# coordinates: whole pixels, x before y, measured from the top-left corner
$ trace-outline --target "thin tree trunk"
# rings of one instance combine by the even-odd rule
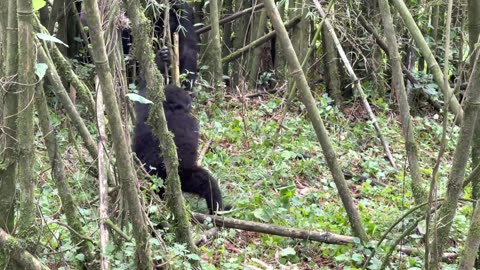
[[[7,53],[6,49],[7,43],[7,36],[8,14],[8,7],[9,1],[5,0],[4,1],[0,1],[0,78],[4,77],[5,76],[6,66],[6,57]],[[0,94],[0,97],[2,101],[3,99],[3,90]],[[4,115],[1,113],[3,109],[3,108],[0,108],[0,114],[0,115]],[[1,121],[0,124],[2,124]]]
[[[469,47],[471,53],[475,50],[475,45],[478,40],[480,32],[480,1],[474,0],[468,0],[468,23],[469,27],[468,31],[469,37]],[[472,144],[472,163],[473,167],[477,166],[480,162],[480,118],[477,118],[474,133]],[[480,199],[480,179],[474,179],[472,183],[472,197],[477,200]],[[472,56],[471,67],[474,63],[474,58]]]
[[[473,135],[473,131],[478,113],[478,104],[480,101],[480,59],[477,51],[476,60],[472,73],[470,77],[466,93],[465,109],[464,118],[461,127],[456,149],[454,155],[451,172],[448,180],[447,187],[446,198],[439,211],[438,216],[438,223],[431,246],[432,247],[431,254],[432,263],[430,265],[430,269],[437,269],[439,261],[435,258],[440,258],[441,254],[445,247],[448,240],[450,230],[452,225],[453,219],[456,213],[458,199],[462,190],[465,172],[468,160],[470,147]]]
[[[85,5],[87,20],[89,27],[93,50],[93,57],[105,101],[105,106],[109,115],[109,123],[116,156],[116,162],[119,178],[122,185],[122,192],[127,201],[130,221],[133,227],[132,231],[136,242],[136,265],[138,269],[152,269],[153,264],[151,256],[151,252],[148,240],[149,236],[145,223],[143,212],[138,196],[137,183],[130,154],[129,147],[126,143],[123,127],[115,93],[113,83],[113,79],[109,65],[102,31],[98,6],[96,0],[86,0]],[[135,27],[135,16],[130,16],[134,21]],[[153,54],[149,54],[153,58]],[[129,3],[126,2],[127,7]]]
[[[471,265],[471,261],[475,259],[475,252],[478,256],[478,243],[475,239],[479,238],[477,234],[480,226],[478,219],[478,215],[480,215],[480,206],[478,201],[475,206],[474,216],[472,217],[472,221],[464,252],[464,257],[459,267],[466,267],[465,268]],[[467,8],[468,16],[468,25],[469,47],[470,52],[475,52],[475,43],[479,42],[480,30],[480,1],[474,0],[468,0]],[[480,117],[477,117],[472,142],[472,148],[471,153],[472,157],[472,167],[475,168],[480,164]],[[472,179],[472,198],[476,200],[480,200],[480,178],[477,177]],[[470,65],[472,68],[475,63],[475,58],[471,56]],[[476,268],[480,267],[480,260],[476,260],[475,264]],[[462,80],[457,80],[458,86],[459,88]],[[457,78],[461,78],[462,74],[458,74]],[[460,68],[457,72],[463,72]],[[477,252],[473,251],[477,249]]]
[[[319,113],[300,64],[296,56],[287,32],[283,24],[279,13],[273,1],[274,0],[264,0],[266,10],[274,28],[278,33],[277,37],[284,51],[289,67],[290,72],[294,78],[300,91],[300,98],[302,102],[306,107],[310,119],[317,135],[317,137],[321,145],[338,191],[347,213],[354,235],[360,238],[362,242],[366,242],[368,238],[361,221],[360,215],[355,207],[349,190],[338,162],[327,132]]]
[[[475,207],[471,221],[470,227],[464,247],[463,254],[457,269],[462,270],[466,270],[477,269],[479,268],[474,268],[475,261],[477,257],[480,244],[480,204],[477,202],[475,205]]]
[[[107,253],[109,234],[106,223],[109,218],[108,213],[108,187],[106,173],[107,170],[104,147],[107,143],[107,138],[105,130],[104,105],[102,91],[97,91],[97,120],[99,136],[98,143],[98,147],[99,151],[97,167],[98,167],[99,205],[99,213],[100,219],[99,223],[100,231],[100,250],[102,254]],[[100,270],[106,270],[110,269],[109,258],[106,256],[101,256],[100,261]]]
[[[443,73],[440,68],[436,60],[417,25],[416,24],[412,16],[402,0],[392,0],[397,10],[400,14],[404,22],[410,33],[414,39],[418,47],[420,52],[425,59],[432,74],[435,82],[439,85],[444,95],[445,102],[449,102],[449,107],[452,112],[457,118],[459,120],[461,120],[463,116],[463,112],[461,107],[458,101],[454,95],[452,97],[453,92],[448,85],[443,84]],[[450,95],[451,97],[449,100]]]
[[[241,48],[244,47],[245,40],[247,40],[248,32],[248,20],[246,16],[244,16],[237,20],[233,27],[234,33],[233,47],[235,52]],[[243,79],[245,75],[244,68],[246,62],[244,58],[242,58],[234,62],[232,69],[232,81],[233,81],[231,85],[242,86],[243,89]],[[245,0],[235,0],[235,10],[238,11],[250,7],[249,2],[251,1]],[[253,14],[253,9],[250,14]],[[225,62],[222,58],[222,62],[226,63]]]
[[[223,42],[222,57],[224,57],[230,53],[232,49],[233,44],[232,43],[232,23],[225,23],[227,24],[223,24]],[[222,14],[228,14],[228,16],[232,15],[233,11],[233,0],[225,0],[223,8],[224,8],[224,13]],[[229,65],[223,65],[223,74],[228,76],[229,72]],[[220,25],[220,20],[219,23]]]
[[[325,68],[325,77],[327,88],[336,105],[339,106],[342,104],[343,100],[339,68],[338,56],[334,41],[333,41],[326,25],[322,23],[322,43],[323,53],[325,57],[323,61]],[[333,6],[331,10],[333,11]],[[334,16],[333,12],[332,16]]]
[[[18,88],[20,95],[18,101],[18,108],[19,112],[17,122],[18,154],[18,180],[20,189],[19,198],[19,213],[18,222],[19,226],[18,235],[23,239],[32,238],[35,236],[36,227],[34,226],[36,213],[34,198],[35,183],[33,170],[34,154],[34,97],[35,89],[34,85],[35,79],[34,65],[35,65],[33,28],[32,23],[33,16],[32,0],[17,0],[18,25],[19,64],[18,67]]]
[[[309,44],[308,41],[309,40],[310,22],[306,17],[308,10],[305,1],[301,0],[295,0],[294,3],[294,7],[291,11],[290,17],[296,16],[300,16],[300,22],[293,27],[290,32],[291,39],[292,45],[294,48],[297,59],[301,60],[303,65],[303,61],[309,61],[305,58]],[[288,88],[290,93],[297,91],[292,88],[296,87],[295,81],[289,79]],[[307,76],[306,70],[304,70],[304,75]],[[302,69],[306,66],[302,65]]]
[[[51,165],[52,177],[59,194],[68,225],[77,233],[71,233],[72,243],[81,247],[77,250],[77,254],[83,254],[85,257],[85,270],[87,265],[93,265],[94,256],[92,243],[84,240],[84,237],[79,237],[85,234],[84,227],[80,220],[79,214],[73,198],[71,189],[65,175],[64,165],[61,153],[60,154],[55,131],[50,121],[50,115],[48,110],[47,101],[45,96],[42,82],[39,82],[37,86],[36,97],[36,110],[38,114],[39,125],[45,140],[45,145],[47,149]]]
[[[0,168],[0,228],[2,228],[8,233],[13,233],[14,227],[14,214],[16,182],[17,177],[16,173],[17,163],[15,156],[17,146],[16,123],[18,108],[18,97],[16,84],[12,83],[7,85],[7,91],[5,95],[4,116],[3,114],[4,124],[3,131],[5,138],[5,151],[3,152],[2,161],[5,167]],[[8,17],[6,57],[6,76],[12,81],[17,74],[18,60],[18,38],[17,25],[18,25],[16,13],[17,7],[16,0],[9,0],[8,5]]]
[[[223,100],[223,73],[221,57],[222,53],[222,47],[220,41],[219,14],[221,7],[218,0],[210,0],[209,4],[210,8],[210,20],[212,27],[212,29],[209,34],[209,39],[210,43],[208,51],[209,66],[210,67],[209,71],[211,74],[211,80],[216,90],[216,100],[220,102]]]
[[[257,46],[253,51],[253,56],[250,62],[249,77],[249,87],[252,88],[256,88],[256,84],[258,75],[258,73],[260,69],[261,58],[264,46]],[[267,16],[265,10],[263,10],[260,15],[259,17],[258,24],[256,30],[257,30],[253,38],[253,40],[255,40],[264,35],[267,28]]]
[[[385,65],[383,61],[384,57],[383,51],[378,44],[374,43],[372,51],[373,50],[371,58],[372,64],[370,75],[372,79],[375,94],[375,98],[381,98],[381,99],[385,98],[386,91],[385,70]],[[381,19],[379,7],[379,0],[369,0],[372,6],[371,11],[372,16],[372,21],[373,25],[381,25]]]
[[[407,95],[404,83],[402,70],[401,57],[398,49],[398,45],[393,26],[393,20],[391,14],[389,5],[386,0],[379,0],[379,4],[387,45],[389,49],[389,58],[392,71],[392,91],[394,91],[399,105],[399,109],[401,117],[402,130],[405,141],[405,146],[410,170],[411,180],[411,185],[412,193],[414,197],[416,206],[422,203],[427,199],[425,188],[422,183],[422,179],[420,173],[418,161],[418,154],[417,147],[413,131],[414,131],[413,125],[410,113],[410,108],[407,99]]]
[[[274,69],[276,73],[278,78],[282,80],[286,78],[286,69],[287,65],[284,54],[283,49],[281,45],[278,41],[276,37],[275,36],[272,42],[272,45],[274,52],[273,56],[272,54],[273,59]],[[280,19],[285,22],[285,13],[286,5],[284,1],[277,1],[278,7],[277,7],[280,15]],[[292,18],[288,21],[292,21],[293,18]]]

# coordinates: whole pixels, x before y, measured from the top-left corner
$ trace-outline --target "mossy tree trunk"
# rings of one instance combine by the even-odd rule
[[[2,160],[4,167],[0,168],[0,227],[8,233],[13,233],[14,227],[14,213],[16,182],[17,177],[16,173],[17,163],[16,156],[17,150],[16,120],[18,112],[18,98],[16,84],[12,83],[7,85],[3,106],[3,115],[4,125],[3,132],[4,140],[2,140],[4,150]],[[18,51],[17,12],[17,4],[16,0],[8,0],[8,7],[7,40],[6,51],[5,75],[11,79],[17,74],[18,60]]]
[[[151,252],[148,240],[149,236],[145,223],[143,211],[138,196],[137,183],[130,154],[129,147],[126,142],[125,136],[123,132],[123,127],[114,89],[112,73],[108,63],[108,59],[101,24],[98,6],[96,0],[86,0],[85,5],[87,20],[89,27],[93,48],[92,53],[104,98],[106,110],[109,116],[109,124],[116,156],[116,163],[123,194],[127,201],[129,216],[133,229],[132,231],[136,242],[136,265],[138,269],[152,269],[153,265],[151,256]],[[132,20],[136,19],[131,15]],[[153,57],[152,53],[149,57]],[[134,20],[134,25],[137,26]]]
[[[289,66],[289,70],[296,81],[301,102],[305,105],[309,119],[312,123],[318,139],[322,147],[328,165],[342,201],[347,213],[354,235],[360,238],[363,243],[369,240],[363,226],[359,213],[353,203],[353,200],[336,157],[336,154],[331,144],[328,133],[322,121],[306,79],[304,75],[299,61],[295,54],[294,49],[282,20],[273,0],[264,0],[266,10],[274,28],[277,32],[277,40],[281,44],[286,57],[286,60]]]
[[[34,194],[35,184],[33,168],[34,156],[34,99],[35,89],[34,84],[36,79],[34,70],[35,60],[35,52],[32,22],[33,16],[32,0],[17,0],[18,28],[18,49],[19,56],[18,75],[19,91],[18,108],[19,112],[17,122],[18,154],[18,180],[20,189],[19,198],[19,216],[18,221],[19,227],[18,234],[20,238],[34,238],[36,209],[34,201]]]
[[[212,27],[209,35],[209,39],[208,49],[206,53],[207,57],[206,61],[209,67],[210,81],[215,88],[216,94],[215,92],[216,100],[220,103],[223,99],[223,80],[222,57],[222,50],[220,33],[219,18],[219,12],[221,8],[219,5],[220,0],[210,0],[209,3],[210,11],[209,9],[210,22]]]
[[[178,159],[176,151],[176,147],[171,134],[168,130],[163,105],[165,98],[163,88],[164,80],[155,65],[153,58],[154,53],[151,47],[151,41],[149,35],[151,32],[151,25],[149,21],[141,11],[142,9],[141,5],[135,1],[124,0],[124,3],[127,8],[127,13],[132,21],[133,36],[137,42],[134,48],[134,55],[139,64],[142,71],[142,76],[146,82],[146,88],[147,96],[153,103],[150,107],[149,116],[147,124],[151,126],[154,134],[159,140],[159,145],[167,174],[166,184],[167,206],[174,216],[174,228],[177,240],[179,242],[186,245],[187,249],[192,253],[197,253],[196,247],[192,240],[189,219],[186,211],[178,174]],[[199,267],[199,262],[193,259],[189,262],[195,267]]]

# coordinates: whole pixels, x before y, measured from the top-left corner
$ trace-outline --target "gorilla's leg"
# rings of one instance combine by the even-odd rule
[[[179,172],[181,181],[182,189],[185,192],[193,193],[198,195],[205,199],[211,215],[216,211],[220,211],[224,210],[223,205],[221,193],[219,186],[216,180],[210,175],[208,171],[203,168],[199,167],[195,167],[190,169],[183,169]]]

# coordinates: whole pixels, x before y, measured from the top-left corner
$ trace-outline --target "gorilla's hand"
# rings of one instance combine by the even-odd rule
[[[166,47],[164,47],[160,49],[158,53],[159,56],[161,61],[165,62],[166,65],[170,65],[171,63],[171,57],[169,49]]]

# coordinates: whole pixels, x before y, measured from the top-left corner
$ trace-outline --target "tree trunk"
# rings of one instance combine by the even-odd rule
[[[379,0],[379,6],[386,38],[387,45],[389,49],[389,58],[392,70],[392,91],[395,92],[397,100],[399,104],[399,109],[401,117],[402,130],[405,141],[405,146],[410,169],[411,181],[411,187],[416,206],[422,203],[427,199],[425,189],[423,185],[418,162],[418,154],[416,142],[413,134],[414,129],[411,118],[409,105],[407,101],[407,95],[403,78],[402,66],[401,61],[401,57],[398,49],[398,45],[393,26],[393,20],[391,14],[389,5],[386,0]]]
[[[468,31],[469,35],[469,48],[472,53],[475,49],[475,44],[478,40],[480,32],[480,1],[470,0],[468,2],[468,23],[469,27]],[[478,118],[476,122],[472,145],[472,167],[476,167],[480,162],[480,118]],[[474,179],[472,186],[472,197],[477,200],[480,199],[480,179]],[[471,65],[473,66],[474,62],[474,58],[472,57]]]
[[[327,89],[332,98],[337,106],[341,106],[343,99],[340,76],[338,57],[337,51],[333,40],[325,24],[322,24],[322,46],[324,57],[323,63],[325,68],[325,77]],[[332,9],[333,12],[333,6]]]
[[[272,50],[274,50],[274,54],[272,55],[273,59],[274,69],[277,76],[280,80],[284,80],[286,77],[286,62],[282,46],[281,45],[277,38],[275,37],[272,41]],[[280,20],[285,21],[285,13],[286,5],[284,1],[279,1],[277,2],[278,6],[278,10],[280,15]]]
[[[248,34],[248,23],[249,17],[243,16],[237,20],[233,27],[234,29],[234,34],[233,45],[234,51],[236,51],[244,46],[245,41],[247,40]],[[233,72],[232,77],[232,85],[241,86],[243,79],[245,75],[244,71],[246,62],[244,58],[241,58],[233,63],[232,72]],[[251,6],[250,1],[240,0],[236,0],[235,3],[235,8],[236,12],[240,11]],[[243,87],[240,87],[241,90]]]
[[[215,94],[217,102],[223,101],[223,73],[221,57],[222,53],[222,48],[220,40],[219,16],[219,12],[221,8],[218,5],[218,0],[210,0],[209,4],[210,10],[210,21],[212,28],[209,34],[207,56],[207,63],[209,67],[209,75],[210,81],[214,87],[216,92]]]
[[[222,58],[226,56],[230,53],[233,48],[232,39],[232,23],[227,23],[223,25],[223,43]],[[233,0],[226,0],[222,1],[224,2],[223,8],[224,12],[223,14],[231,15],[233,12]],[[229,72],[229,65],[223,65],[223,74],[228,76]]]
[[[126,142],[114,88],[112,75],[110,69],[102,31],[98,6],[96,0],[86,0],[85,5],[87,20],[89,27],[93,50],[93,58],[103,94],[106,110],[109,116],[109,123],[116,156],[116,163],[119,177],[122,187],[122,192],[128,203],[128,208],[129,216],[133,229],[132,231],[136,242],[136,265],[138,269],[152,269],[153,266],[149,244],[148,240],[149,236],[145,223],[144,216],[138,195],[137,184],[130,153],[129,148]],[[129,1],[125,1],[125,5],[129,7],[128,11],[133,23],[134,28],[138,27],[139,18],[138,3],[136,2],[131,6]],[[151,50],[149,55],[153,62],[153,54]],[[136,28],[135,33],[140,32]]]
[[[480,58],[477,50],[474,67],[470,78],[466,92],[467,94],[465,103],[464,118],[461,127],[456,149],[454,155],[451,172],[448,179],[447,187],[446,198],[439,211],[438,216],[438,223],[436,231],[432,234],[436,236],[433,240],[431,246],[431,257],[433,260],[429,269],[437,269],[439,261],[434,258],[440,258],[442,252],[448,240],[449,234],[457,208],[457,204],[463,185],[465,170],[468,160],[468,155],[473,135],[473,131],[478,113],[478,107],[477,105],[480,101]]]
[[[480,30],[480,1],[472,0],[468,0],[467,10],[468,12],[468,24],[469,46],[470,52],[475,52],[475,43],[479,42]],[[478,218],[480,207],[478,201],[475,206],[474,217],[472,217],[472,222],[467,239],[467,243],[465,248],[463,260],[459,266],[465,267],[470,266],[472,257],[475,261],[475,250],[478,250],[478,242],[474,239],[476,239],[480,224]],[[472,168],[479,166],[480,162],[480,117],[477,117],[472,142],[472,148],[471,152],[472,158]],[[480,200],[480,178],[477,177],[472,180],[472,198],[476,200]],[[470,65],[472,68],[475,63],[475,58],[471,56]],[[480,260],[476,260],[475,264],[476,268],[480,267]],[[456,83],[460,85],[462,80]],[[461,78],[461,74],[456,77]],[[460,69],[458,72],[462,72]],[[468,268],[461,268],[466,269]]]
[[[178,159],[175,144],[167,126],[163,105],[165,98],[163,88],[164,80],[157,68],[153,60],[153,52],[150,37],[146,34],[151,32],[151,27],[149,22],[141,12],[142,8],[140,4],[134,1],[124,0],[124,3],[127,8],[127,13],[132,21],[133,31],[133,36],[137,42],[134,52],[134,56],[139,63],[142,71],[142,75],[146,83],[146,92],[147,96],[153,103],[150,107],[149,116],[147,124],[151,126],[153,134],[159,139],[159,145],[167,174],[166,184],[167,206],[174,216],[174,223],[173,225],[178,243],[186,245],[187,250],[193,253],[197,252],[196,246],[193,242],[191,235],[190,225],[185,207],[178,174]],[[189,260],[193,267],[199,267],[199,262],[195,260]],[[102,95],[106,98],[108,95]]]
[[[262,45],[257,47],[253,51],[253,56],[250,62],[249,77],[249,88],[256,88],[256,84],[258,76],[260,69],[261,58],[264,46]],[[254,36],[252,32],[253,39],[252,37],[252,42],[257,39],[264,35],[267,28],[267,16],[265,10],[262,10],[260,14],[256,31]]]
[[[4,1],[0,1],[0,78],[1,78],[5,76],[6,66],[6,58],[7,50],[6,52],[7,40],[7,36],[8,14],[8,7],[9,1],[5,0]],[[3,90],[0,94],[0,97],[2,101],[3,99]],[[3,109],[3,108],[0,108],[0,114],[0,115],[4,115],[1,113]],[[1,121],[0,124],[2,124]]]
[[[32,1],[26,0],[17,0],[17,14],[22,14],[18,19],[18,33],[19,57],[18,74],[19,92],[18,107],[19,113],[17,121],[18,155],[18,180],[20,189],[19,204],[19,216],[18,221],[19,227],[18,234],[20,238],[26,239],[35,237],[36,226],[34,226],[36,214],[37,213],[34,201],[34,196],[35,184],[33,168],[34,158],[34,104],[33,102],[35,90],[34,86],[35,78],[35,70],[34,72],[35,59],[34,40],[32,22]]]
[[[372,83],[373,81],[374,97],[377,98],[381,98],[381,99],[385,98],[386,90],[386,83],[384,75],[385,65],[383,61],[384,57],[383,51],[378,44],[374,43],[373,46],[373,52],[371,57],[372,65],[371,72]],[[372,8],[371,9],[371,16],[373,25],[381,25],[381,19],[379,7],[379,0],[368,0],[371,4]]]
[[[5,167],[0,168],[0,228],[2,228],[8,233],[13,233],[14,227],[14,212],[16,188],[16,181],[17,177],[16,172],[17,165],[16,156],[17,142],[16,127],[16,122],[18,111],[18,104],[17,85],[14,83],[7,85],[7,91],[5,95],[4,112],[3,118],[4,120],[5,144],[2,161]],[[9,0],[8,5],[8,16],[6,56],[6,76],[13,78],[17,73],[18,61],[18,51],[17,12],[17,4],[16,0]]]

